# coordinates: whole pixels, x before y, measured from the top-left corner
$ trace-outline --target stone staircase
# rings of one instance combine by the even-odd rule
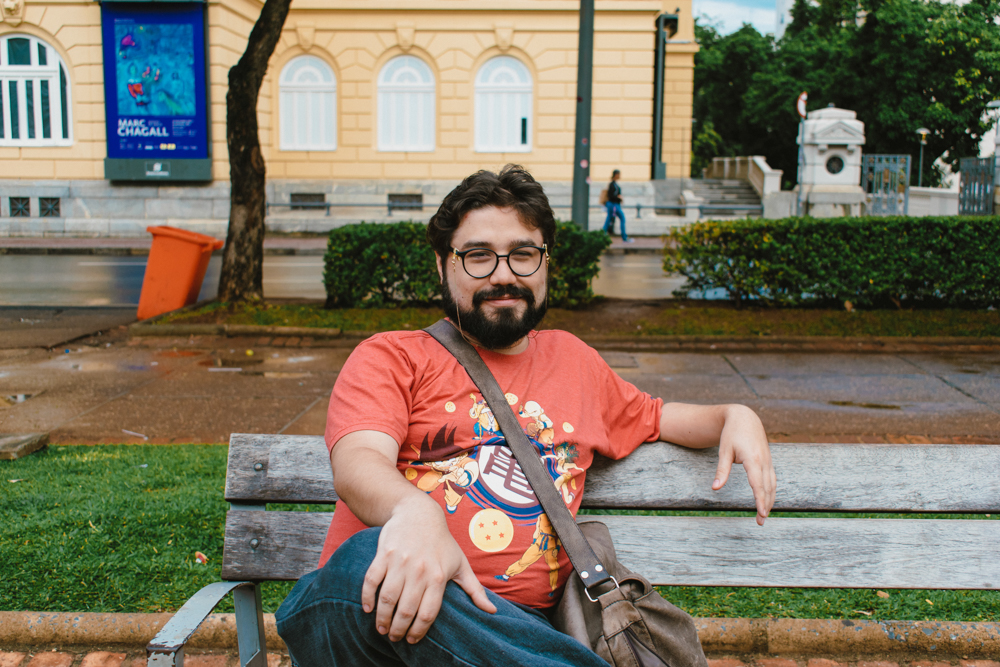
[[[684,184],[697,196],[704,200],[704,205],[701,212],[702,218],[731,218],[760,217],[761,209],[736,210],[728,208],[713,208],[712,205],[723,206],[761,206],[761,198],[747,180],[719,179],[706,179],[690,179]]]

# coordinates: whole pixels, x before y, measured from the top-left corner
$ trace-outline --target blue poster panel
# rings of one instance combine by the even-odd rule
[[[207,108],[205,69],[204,13],[202,4],[175,3],[133,4],[105,2],[101,4],[105,85],[107,145],[109,158],[184,159],[203,159],[208,157]]]

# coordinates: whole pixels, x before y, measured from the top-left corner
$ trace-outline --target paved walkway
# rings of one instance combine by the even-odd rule
[[[8,433],[49,432],[53,443],[150,442],[227,442],[231,432],[323,434],[329,392],[354,343],[344,340],[196,337],[128,339],[124,328],[52,351],[36,348],[0,349],[0,396],[13,397],[0,404],[0,431]],[[812,442],[921,442],[1000,443],[1000,354],[700,353],[602,353],[616,371],[645,391],[668,400],[701,403],[745,403],[759,412],[772,440]]]

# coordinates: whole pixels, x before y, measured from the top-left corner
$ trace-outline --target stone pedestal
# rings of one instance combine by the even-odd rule
[[[862,159],[861,146],[865,144],[864,123],[858,120],[854,111],[830,107],[808,113],[803,130],[797,141],[803,145],[804,164],[799,177],[799,188],[802,194],[803,214],[815,217],[859,216],[865,197],[860,184]]]

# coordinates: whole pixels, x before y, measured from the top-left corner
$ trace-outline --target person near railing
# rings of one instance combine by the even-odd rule
[[[622,241],[626,243],[630,243],[634,240],[629,238],[626,231],[626,222],[622,207],[621,189],[617,182],[621,176],[620,170],[615,169],[612,174],[610,182],[607,189],[607,201],[605,204],[607,211],[607,216],[604,225],[604,231],[609,234],[613,234],[615,217],[617,216],[620,222],[620,226]]]

